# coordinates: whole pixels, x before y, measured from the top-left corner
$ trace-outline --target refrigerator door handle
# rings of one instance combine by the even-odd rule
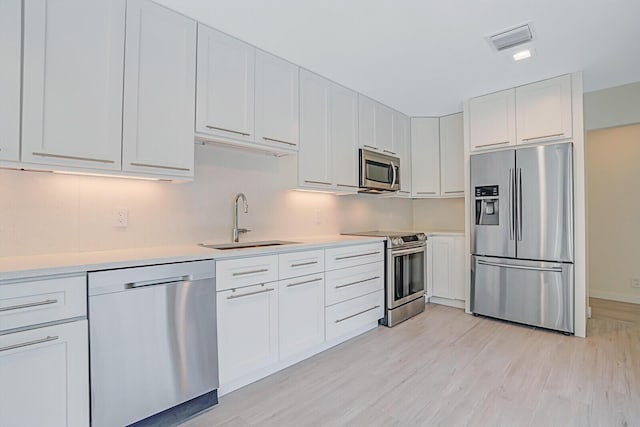
[[[514,193],[514,168],[509,168],[509,186],[508,195],[509,199],[508,203],[509,213],[508,217],[509,225],[509,240],[514,240],[515,228],[515,216]]]
[[[515,269],[526,270],[544,271],[551,272],[562,272],[562,267],[535,267],[519,265],[515,265],[500,263],[491,262],[480,260],[478,260],[478,264],[483,265],[498,267]]]
[[[522,169],[517,167],[516,180],[516,195],[517,193],[516,199],[517,207],[516,205],[517,219],[517,240],[522,242]]]

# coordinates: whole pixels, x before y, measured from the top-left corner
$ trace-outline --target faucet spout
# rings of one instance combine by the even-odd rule
[[[235,197],[234,204],[235,212],[234,219],[233,238],[233,242],[239,242],[239,237],[240,233],[246,233],[252,231],[245,228],[239,228],[238,223],[238,204],[241,199],[243,203],[243,209],[245,213],[248,213],[248,202],[246,196],[242,193],[237,193]]]

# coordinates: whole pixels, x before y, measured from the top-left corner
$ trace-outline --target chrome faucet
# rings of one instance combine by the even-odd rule
[[[239,235],[242,233],[246,233],[252,231],[245,228],[238,228],[238,203],[241,198],[243,201],[244,212],[248,214],[248,203],[246,197],[243,193],[237,193],[235,197],[234,205],[235,209],[234,225],[233,232],[233,242],[239,242]]]

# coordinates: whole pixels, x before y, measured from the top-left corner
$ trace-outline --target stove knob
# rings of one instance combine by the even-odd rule
[[[394,237],[390,240],[392,241],[392,245],[397,246],[404,244],[402,238],[398,237]]]

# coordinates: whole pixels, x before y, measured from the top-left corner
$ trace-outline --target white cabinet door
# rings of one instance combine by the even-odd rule
[[[125,25],[125,0],[99,0],[95,1],[77,0],[60,1],[50,0],[38,0],[24,2],[24,68],[22,140],[22,161],[33,163],[96,169],[120,170],[121,164],[122,100]]]
[[[400,160],[400,187],[399,194],[407,196],[411,196],[412,180],[411,148],[410,125],[410,118],[398,112],[394,112],[393,119],[393,146],[396,153]]]
[[[331,188],[332,184],[331,155],[331,131],[330,94],[331,83],[326,79],[305,70],[300,70],[300,144],[298,158],[298,167],[299,185],[305,187]]]
[[[88,339],[87,321],[83,320],[3,335],[0,335],[0,426],[65,426],[72,427],[89,425],[89,394]]]
[[[431,197],[440,195],[440,167],[439,118],[411,118],[411,144],[412,166],[412,195],[415,197]]]
[[[194,161],[194,136],[193,132],[195,96],[196,22],[148,0],[128,0],[127,5],[123,131],[123,170],[149,175],[192,177]]]
[[[440,192],[442,196],[464,196],[464,147],[463,114],[459,113],[440,118],[440,158],[441,188]]]
[[[262,284],[217,292],[217,303],[218,315],[217,319],[220,383],[223,385],[274,363],[278,362],[278,282]]]
[[[451,292],[454,299],[461,300],[465,300],[464,270],[465,266],[464,249],[464,236],[451,236],[450,239],[451,243],[450,248],[450,271],[449,275]]]
[[[363,95],[359,95],[359,147],[383,152],[390,154],[395,155],[393,144],[393,110]]]
[[[0,5],[0,56],[2,63],[0,67],[0,116],[0,160],[18,161],[20,152],[20,93],[21,71],[21,45],[22,31],[21,24],[22,4],[21,0],[1,0]]]
[[[330,92],[330,114],[331,156],[332,181],[336,186],[338,190],[353,191],[358,190],[358,98],[357,93],[336,84],[331,83]]]
[[[496,148],[507,146],[515,145],[516,141],[515,116],[515,88],[471,99],[469,103],[470,148],[472,151],[476,150]]]
[[[279,301],[279,341],[280,359],[285,359],[310,349],[324,342],[325,335],[324,278],[324,272],[285,280],[278,283]]]
[[[227,139],[254,142],[254,105],[255,59],[256,51],[254,47],[239,40],[203,25],[198,24],[198,65],[197,76],[198,86],[196,121],[196,132],[217,136]]]
[[[448,239],[444,237],[437,236],[435,237],[430,237],[431,242],[432,272],[432,276],[433,296],[444,298],[452,298],[452,293],[450,290],[450,278],[449,276],[450,270],[449,266],[450,262],[450,243]]]
[[[297,148],[299,137],[299,68],[295,65],[272,55],[258,50],[256,54],[255,112],[255,122],[256,142],[263,143],[289,149]]]
[[[568,138],[572,138],[572,113],[571,90],[571,75],[565,75],[555,78],[515,88],[516,106],[516,116],[518,144],[533,143]]]

